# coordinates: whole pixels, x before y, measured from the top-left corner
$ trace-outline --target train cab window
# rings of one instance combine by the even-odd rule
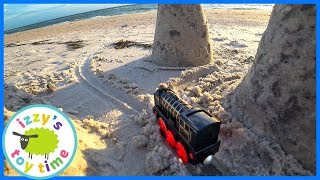
[[[185,127],[186,125],[185,129],[187,133],[188,137],[188,140],[190,143],[191,139],[191,130],[189,126],[189,125],[186,124]]]
[[[169,112],[170,108],[170,104],[167,99],[166,103],[166,107],[168,110]]]
[[[173,109],[173,118],[176,118],[177,120],[177,114],[178,114],[176,110],[177,109]]]
[[[191,142],[191,133],[190,129],[191,130],[188,124],[187,124],[182,120],[179,118],[179,132],[184,138],[186,140],[189,142]]]
[[[169,107],[171,112],[173,111],[173,106],[171,105],[172,101],[172,99],[169,103]]]
[[[167,95],[168,94],[162,94],[160,99],[161,101],[160,100],[160,105],[163,111],[165,111],[165,101],[166,103],[165,99]]]
[[[169,114],[169,104],[167,100],[167,99],[163,102],[165,102],[165,107],[164,105],[165,109],[166,115],[168,118]]]
[[[171,99],[168,103],[169,116],[168,117],[173,120],[174,118],[174,109],[172,105],[174,103],[175,99]]]
[[[178,105],[178,101],[176,101],[172,104],[173,112],[172,110],[173,115],[172,113],[173,118],[176,118],[178,113],[176,109],[177,105]]]

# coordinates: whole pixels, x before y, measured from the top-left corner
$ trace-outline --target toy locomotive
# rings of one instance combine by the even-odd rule
[[[204,110],[191,108],[188,104],[178,98],[172,90],[161,86],[154,94],[155,105],[153,111],[157,118],[161,133],[165,138],[168,143],[176,152],[179,158],[184,164],[188,163],[195,164],[202,163],[207,164],[211,162],[214,154],[219,151],[220,142],[218,138],[221,122]]]

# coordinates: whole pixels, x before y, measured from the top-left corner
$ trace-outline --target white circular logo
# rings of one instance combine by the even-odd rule
[[[69,118],[61,111],[51,106],[39,104],[28,106],[15,113],[8,122],[3,132],[2,145],[5,157],[11,166],[22,175],[35,179],[49,178],[58,175],[69,166],[74,157],[77,147],[77,138],[75,129]]]

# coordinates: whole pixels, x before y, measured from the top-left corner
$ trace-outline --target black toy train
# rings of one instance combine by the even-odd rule
[[[221,122],[204,110],[196,109],[191,108],[188,104],[179,99],[171,89],[160,87],[154,94],[155,105],[153,111],[157,118],[161,133],[165,138],[168,143],[176,152],[178,156],[183,163],[187,163],[196,164],[201,163],[208,164],[212,160],[212,156],[219,150],[220,142],[218,138]]]

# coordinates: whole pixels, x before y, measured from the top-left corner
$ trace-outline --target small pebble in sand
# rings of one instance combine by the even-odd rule
[[[125,24],[121,26],[121,28],[128,27],[128,24]]]
[[[79,112],[74,110],[71,110],[67,112],[73,115],[78,115],[79,113]]]
[[[50,82],[47,84],[47,86],[48,90],[52,93],[56,91],[56,88],[54,84]]]
[[[117,138],[113,138],[112,140],[115,144],[116,143],[118,142],[117,139]]]

